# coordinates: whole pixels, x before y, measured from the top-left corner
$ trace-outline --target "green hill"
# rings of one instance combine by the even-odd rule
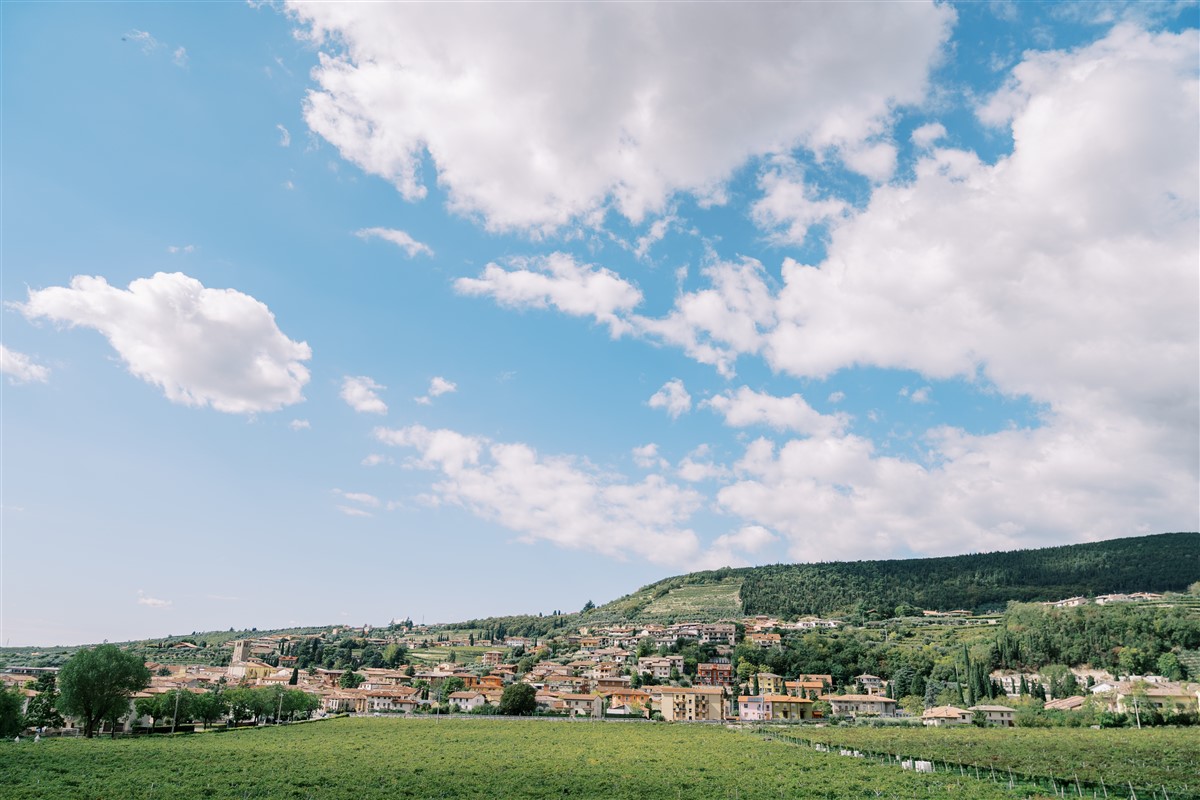
[[[1200,533],[1168,533],[1057,547],[920,559],[770,565],[693,573],[657,582],[589,612],[589,622],[615,619],[648,622],[764,614],[782,616],[825,615],[871,611],[890,617],[900,605],[932,610],[1002,610],[1008,601],[1050,601],[1075,596],[1140,591],[1182,591],[1200,578]]]

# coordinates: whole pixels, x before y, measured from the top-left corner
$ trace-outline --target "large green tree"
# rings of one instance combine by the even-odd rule
[[[148,687],[151,675],[139,656],[124,652],[114,645],[104,644],[92,649],[80,650],[62,667],[58,675],[59,708],[65,715],[77,718],[81,723],[86,737],[91,738],[102,721],[117,721],[128,712],[130,694]]]
[[[15,687],[9,688],[0,688],[0,737],[8,738],[17,735],[23,730],[25,721],[22,712],[22,708],[24,704],[24,697],[21,691]]]
[[[504,689],[499,705],[500,714],[524,716],[533,714],[536,708],[536,690],[532,685],[524,683],[514,683]]]
[[[36,727],[50,727],[55,728],[64,726],[64,721],[57,709],[58,695],[55,674],[47,673],[38,677],[36,681],[29,683],[27,687],[39,693],[29,701],[27,712],[27,723]]]

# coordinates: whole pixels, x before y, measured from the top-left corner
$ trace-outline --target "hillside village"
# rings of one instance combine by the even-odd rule
[[[1175,675],[1119,674],[1083,666],[1051,671],[996,669],[969,687],[967,679],[923,690],[896,671],[891,675],[778,674],[745,655],[769,655],[799,644],[805,636],[837,636],[855,627],[840,619],[809,617],[790,620],[760,615],[720,621],[582,626],[550,637],[505,635],[494,638],[405,622],[378,629],[369,626],[255,636],[207,647],[187,639],[159,643],[156,657],[146,661],[151,684],[130,698],[130,710],[120,724],[124,731],[146,731],[170,717],[173,729],[189,722],[156,702],[179,691],[202,697],[241,688],[258,691],[259,707],[247,702],[221,707],[218,719],[235,724],[261,724],[269,720],[343,714],[497,714],[510,686],[529,686],[535,714],[595,719],[641,719],[671,722],[784,722],[827,721],[920,722],[929,726],[1043,724],[1046,713],[1091,723],[1100,715],[1128,715],[1130,724],[1200,719],[1200,684],[1182,680],[1186,665]],[[910,622],[983,629],[1000,624],[1000,616],[978,616],[964,611],[924,611]],[[1162,595],[1139,593],[1070,598],[1041,605],[1054,609],[1134,603],[1163,603]],[[23,693],[27,707],[38,695],[33,681],[56,672],[58,667],[8,666],[0,680]],[[75,723],[67,719],[62,729],[72,733]]]

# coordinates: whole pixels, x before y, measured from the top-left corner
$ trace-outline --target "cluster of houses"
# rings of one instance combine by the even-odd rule
[[[1120,603],[1143,602],[1158,602],[1164,599],[1162,594],[1146,592],[1120,593],[1101,595],[1091,598],[1080,596],[1042,603],[1042,605],[1057,608],[1071,608],[1090,604],[1094,602],[1097,605],[1107,605]]]
[[[433,667],[359,668],[352,682],[341,669],[296,670],[296,652],[311,636],[264,636],[227,643],[232,650],[229,666],[148,663],[153,676],[150,686],[133,700],[180,689],[200,693],[216,685],[276,686],[303,691],[319,698],[321,713],[413,713],[444,704],[461,713],[499,704],[506,687],[519,681],[533,686],[537,705],[543,712],[586,717],[651,717],[671,721],[800,721],[829,715],[872,718],[915,717],[888,696],[888,681],[868,673],[852,678],[855,693],[835,693],[832,675],[799,675],[790,680],[767,671],[740,676],[730,658],[738,641],[738,623],[730,622],[585,627],[560,640],[571,655],[551,660],[549,644],[532,637],[507,636],[495,641],[469,639],[471,643],[490,648],[470,667],[451,658]],[[1078,673],[1086,679],[1092,701],[1116,712],[1136,712],[1153,706],[1164,714],[1177,709],[1200,710],[1200,686],[1146,676],[1113,678],[1102,672]],[[1016,709],[1001,705],[980,704],[966,708],[943,706],[924,710],[919,719],[932,726],[980,723],[1009,728],[1015,725]],[[765,615],[742,620],[746,642],[765,648],[779,647],[782,632],[839,627],[842,622],[812,617],[789,623]],[[695,675],[684,676],[684,656],[670,653],[638,656],[647,641],[658,647],[675,645],[681,639],[711,644],[718,655],[696,666]],[[351,632],[371,644],[416,643],[430,632],[408,628],[373,637],[368,627]],[[992,677],[1014,698],[1023,686],[1042,681],[1037,674],[995,673]],[[0,681],[23,687],[40,668],[14,668],[0,675]],[[1045,707],[1066,710],[1082,707],[1090,698],[1082,696],[1052,700]],[[1146,593],[1096,598],[1096,602],[1138,601],[1157,597]],[[469,641],[447,637],[432,644],[451,648]],[[512,662],[516,655],[535,656],[520,666]],[[196,645],[180,641],[168,647],[197,649]],[[935,612],[952,616],[969,612]]]

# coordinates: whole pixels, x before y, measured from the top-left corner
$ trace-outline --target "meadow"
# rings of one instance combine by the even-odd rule
[[[1077,728],[1026,728],[1002,729],[965,726],[952,728],[866,727],[791,728],[786,734],[829,745],[977,767],[985,770],[1008,771],[1072,782],[1076,777],[1082,782],[1123,788],[1127,785],[1159,791],[1164,787],[1171,798],[1200,796],[1200,728],[1103,729]]]
[[[1013,798],[1018,796],[992,783],[955,775],[923,775],[768,740],[724,727],[579,721],[349,718],[316,723],[187,736],[106,740],[63,739],[0,743],[0,778],[6,800],[53,797],[104,800],[112,798],[284,798],[346,800],[365,798],[624,798],[641,800],[811,798]]]

